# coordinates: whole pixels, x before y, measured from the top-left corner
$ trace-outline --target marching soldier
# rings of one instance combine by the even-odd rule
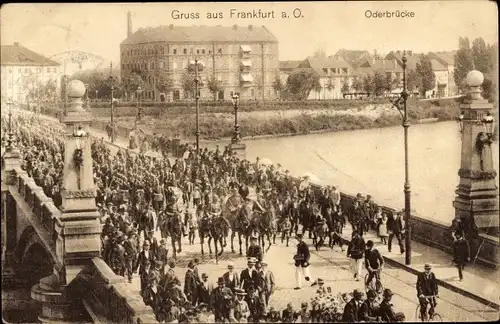
[[[123,243],[125,239],[124,234],[120,233],[116,240],[116,242],[113,255],[113,263],[115,266],[115,273],[121,276],[125,276],[125,270],[126,266],[125,261],[125,250],[123,246]]]
[[[165,266],[167,265],[168,257],[168,253],[169,251],[167,247],[166,248],[166,243],[165,239],[161,239],[160,241],[160,245],[158,248],[156,257],[157,259],[158,260],[162,262],[161,274],[163,275],[165,272]]]
[[[133,282],[132,281],[133,271],[137,258],[137,254],[138,254],[136,247],[136,243],[135,238],[136,235],[134,230],[130,230],[128,234],[128,239],[124,242],[125,256],[125,260],[126,272],[128,279],[129,283]]]

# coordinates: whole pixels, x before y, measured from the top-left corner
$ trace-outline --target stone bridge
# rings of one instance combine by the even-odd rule
[[[30,287],[31,298],[39,302],[41,307],[38,319],[43,322],[114,322],[119,323],[156,322],[151,308],[143,304],[141,297],[129,293],[124,278],[116,275],[100,257],[101,245],[101,228],[100,215],[95,204],[95,190],[92,173],[92,162],[88,129],[91,119],[87,112],[82,109],[81,101],[85,88],[81,82],[73,80],[68,87],[71,106],[62,118],[62,122],[66,125],[64,167],[62,197],[63,201],[60,210],[55,206],[52,199],[45,195],[42,188],[37,185],[20,166],[20,155],[13,144],[12,134],[9,134],[9,142],[2,157],[2,168],[1,207],[2,215],[2,283],[11,287]],[[77,151],[83,159],[75,159]]]

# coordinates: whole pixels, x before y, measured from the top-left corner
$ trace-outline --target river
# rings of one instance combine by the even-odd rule
[[[397,208],[404,208],[404,147],[403,130],[401,126],[373,129],[261,139],[245,139],[247,159],[254,162],[257,157],[270,159],[274,164],[279,163],[293,175],[303,175],[309,171],[319,179],[318,184],[325,185],[339,185],[342,192],[353,194],[360,193],[364,195],[369,194],[380,204]],[[460,166],[461,142],[456,121],[412,125],[409,129],[409,170],[412,210],[417,215],[450,223],[454,217],[453,201],[459,180],[457,173]],[[495,168],[498,174],[498,142],[492,145]],[[218,142],[221,147],[228,142]]]

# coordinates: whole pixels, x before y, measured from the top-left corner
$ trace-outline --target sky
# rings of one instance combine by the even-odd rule
[[[91,53],[119,65],[119,44],[127,37],[127,11],[131,11],[133,30],[143,27],[152,27],[160,25],[222,25],[231,26],[264,25],[279,39],[279,60],[302,60],[319,49],[333,55],[339,48],[375,51],[385,54],[392,50],[411,50],[418,52],[452,50],[458,48],[458,37],[465,36],[470,38],[483,37],[487,43],[498,42],[498,20],[496,2],[476,1],[387,2],[312,2],[196,3],[151,3],[43,4],[8,4],[1,7],[0,12],[1,45],[17,43],[48,57],[66,51],[82,51]],[[274,18],[246,18],[230,17],[231,8],[238,12],[258,11],[267,12],[274,11]],[[370,12],[396,11],[414,13],[413,17],[367,18]],[[199,15],[199,19],[174,19],[172,13],[175,9],[179,13]],[[207,13],[223,13],[222,19],[206,19]],[[289,18],[282,18],[283,11]]]

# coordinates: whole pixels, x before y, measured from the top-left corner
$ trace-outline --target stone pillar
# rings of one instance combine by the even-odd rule
[[[471,71],[467,76],[467,83],[471,89],[469,95],[460,106],[463,116],[461,163],[458,173],[460,181],[456,191],[456,197],[453,203],[455,210],[455,219],[461,218],[465,222],[468,238],[477,238],[478,234],[498,235],[499,213],[498,190],[495,181],[497,175],[494,168],[491,147],[491,134],[488,134],[482,119],[491,112],[493,105],[481,97],[480,87],[484,79],[480,71]]]
[[[91,263],[92,258],[100,256],[101,243],[100,236],[101,231],[100,218],[95,202],[95,190],[92,169],[91,144],[89,134],[90,124],[92,120],[90,113],[82,108],[82,98],[85,93],[85,86],[80,80],[73,80],[67,84],[68,105],[67,110],[60,119],[65,125],[65,148],[63,181],[61,193],[62,199],[60,222],[56,223],[56,230],[58,235],[56,243],[56,253],[59,263],[63,265],[61,269],[55,269],[53,275],[41,279],[39,284],[33,286],[31,293],[32,298],[42,303],[42,314],[39,319],[46,322],[53,321],[70,321],[73,317],[70,301],[78,298],[78,296],[71,296],[68,286],[83,268]]]
[[[235,152],[237,156],[241,159],[246,159],[246,146],[243,142],[242,144],[241,140],[239,141],[233,141],[229,144],[228,148],[229,148],[231,152]]]

